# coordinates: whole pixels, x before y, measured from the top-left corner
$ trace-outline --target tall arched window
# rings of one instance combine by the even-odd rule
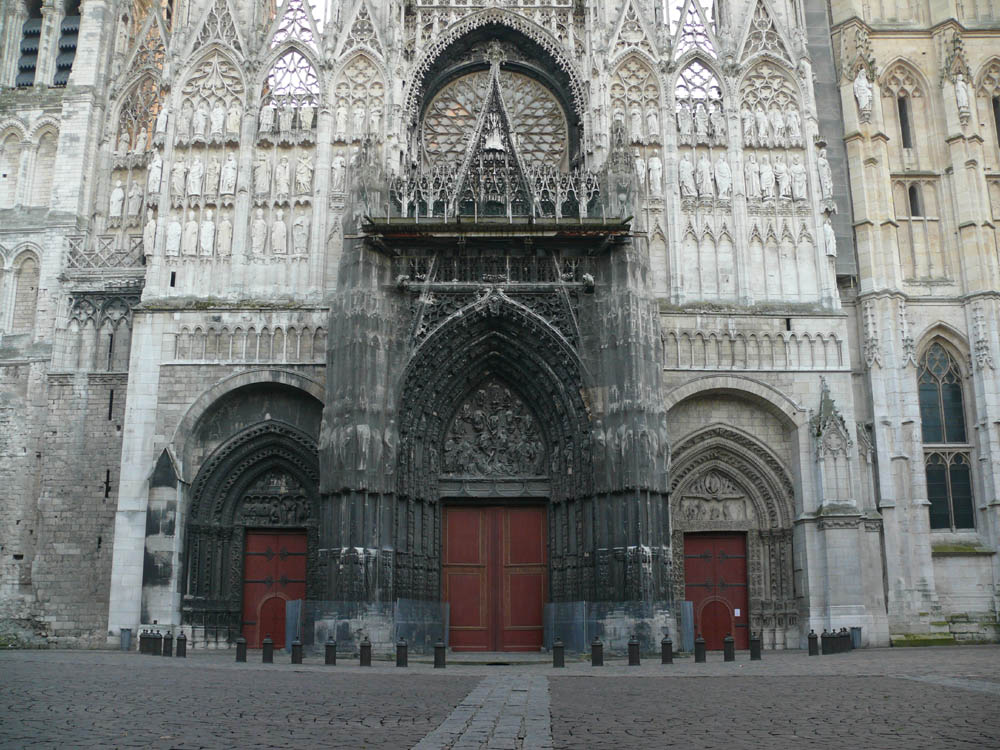
[[[12,333],[32,333],[34,329],[39,277],[39,270],[38,263],[33,255],[25,255],[18,265],[15,274],[14,306],[11,329]]]
[[[967,434],[961,372],[954,358],[940,343],[933,343],[921,359],[918,375],[918,393],[921,416],[928,498],[930,502],[930,525],[932,529],[975,529],[971,474],[971,448]]]

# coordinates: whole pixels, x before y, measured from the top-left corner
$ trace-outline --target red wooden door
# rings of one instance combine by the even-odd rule
[[[285,647],[285,601],[305,599],[306,589],[306,563],[307,537],[304,531],[247,530],[245,548],[242,630],[250,648],[259,648],[265,636],[270,634],[276,649]]]
[[[708,650],[722,650],[725,634],[732,633],[737,649],[749,648],[746,537],[743,533],[726,534],[686,534],[684,540],[685,568],[685,596],[693,604],[695,628],[704,638]]]
[[[452,649],[459,651],[536,651],[542,647],[543,629],[543,611],[547,589],[546,509],[535,507],[449,507],[444,510],[442,550],[442,598],[450,603],[450,638]]]

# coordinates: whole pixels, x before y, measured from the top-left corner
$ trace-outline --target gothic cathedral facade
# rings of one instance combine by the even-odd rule
[[[766,648],[803,648],[808,632],[858,626],[865,645],[998,639],[1000,379],[1000,229],[1000,16],[994,4],[804,0],[283,0],[0,0],[0,477],[0,641],[85,645],[117,642],[122,629],[183,629],[195,647],[286,638],[299,626],[305,641],[413,638],[473,651],[539,650],[557,635],[571,643],[684,640],[700,632],[712,647],[759,634]]]

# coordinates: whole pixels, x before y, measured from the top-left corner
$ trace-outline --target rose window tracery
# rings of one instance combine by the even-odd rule
[[[501,92],[521,158],[528,164],[537,162],[553,165],[562,165],[567,155],[568,129],[565,113],[553,93],[537,80],[517,72],[500,70]],[[424,148],[427,159],[432,164],[461,161],[488,93],[489,71],[483,70],[462,76],[445,85],[436,95],[426,110],[423,127]]]

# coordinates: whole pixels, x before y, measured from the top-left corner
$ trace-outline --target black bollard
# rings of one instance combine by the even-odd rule
[[[601,667],[604,665],[603,652],[603,643],[599,639],[595,637],[591,645],[591,659],[593,667]]]
[[[247,643],[245,638],[241,635],[236,640],[236,654],[235,661],[241,663],[245,663],[247,660]]]
[[[831,639],[830,635],[825,628],[820,635],[821,649],[822,655],[828,655],[832,653]]]
[[[139,635],[139,653],[144,655],[148,653],[148,634],[146,630],[142,630]]]
[[[845,628],[847,638],[846,642],[848,651],[853,651],[855,647],[854,645],[854,641],[852,632],[853,628]]]
[[[814,630],[810,630],[808,637],[808,656],[814,656],[819,655],[819,648],[818,637]]]
[[[699,633],[695,640],[695,663],[706,663],[706,648],[705,641]]]
[[[162,641],[163,637],[161,633],[157,630],[153,636],[152,641],[152,649],[151,653],[156,656],[162,656]]]
[[[850,650],[850,634],[846,627],[841,629],[840,634],[841,647],[840,652],[845,653]]]
[[[186,647],[187,639],[185,634],[182,632],[177,636],[176,643],[176,658],[186,658]]]
[[[446,646],[442,639],[439,638],[434,647],[434,668],[446,668]]]
[[[173,637],[172,632],[167,632],[164,636],[163,640],[162,655],[166,657],[171,657],[173,649]]]
[[[728,632],[724,638],[724,661],[729,662],[735,661],[735,641],[731,634]]]
[[[564,644],[561,639],[557,637],[554,642],[552,648],[553,668],[565,668],[564,655]]]
[[[303,664],[303,648],[300,640],[297,636],[293,641],[291,647],[291,664]]]
[[[325,664],[328,665],[335,666],[337,662],[337,644],[331,635],[325,645]]]
[[[761,639],[759,633],[751,633],[750,642],[750,660],[761,660],[762,656],[761,647]]]
[[[661,664],[673,664],[672,641],[669,636],[665,636],[661,641]]]
[[[270,634],[266,634],[265,638],[262,644],[262,663],[270,664],[273,663],[273,641]]]
[[[401,638],[396,644],[396,667],[408,667],[408,645],[405,639]]]
[[[371,667],[372,651],[372,644],[366,635],[360,646],[360,666],[365,667]]]
[[[633,633],[628,642],[628,662],[629,666],[640,666],[639,641]]]

